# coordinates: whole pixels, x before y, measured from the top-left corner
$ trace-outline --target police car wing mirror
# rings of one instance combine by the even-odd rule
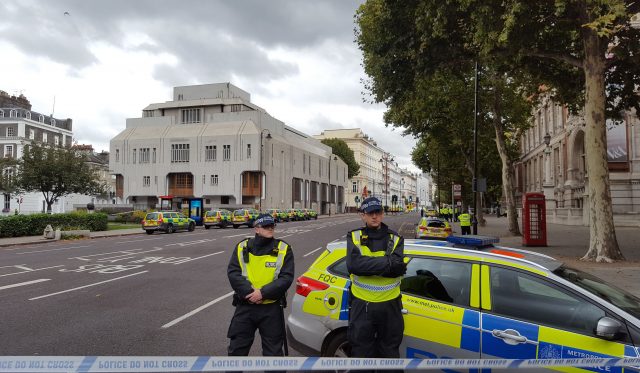
[[[614,319],[606,316],[599,319],[596,328],[595,333],[597,337],[607,340],[613,340],[617,338],[622,327],[622,325],[619,321]]]
[[[409,313],[407,309],[403,308],[401,310],[402,315],[403,314],[407,314]]]

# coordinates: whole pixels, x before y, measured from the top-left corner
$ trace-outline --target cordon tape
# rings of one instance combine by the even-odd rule
[[[0,372],[205,372],[228,371],[273,371],[277,370],[298,371],[337,370],[391,370],[408,369],[425,370],[448,369],[507,369],[530,368],[563,367],[599,368],[605,371],[621,371],[620,367],[640,366],[640,358],[590,358],[568,359],[382,359],[348,358],[292,357],[255,357],[197,356],[175,357],[139,356],[0,356]]]

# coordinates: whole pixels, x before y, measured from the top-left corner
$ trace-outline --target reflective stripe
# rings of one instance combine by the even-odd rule
[[[275,281],[278,277],[281,270],[288,245],[282,241],[280,241],[278,245],[278,254],[276,262],[276,267],[273,280],[274,279]]]
[[[358,276],[353,275],[353,283],[357,286],[362,288],[366,290],[377,292],[382,292],[392,290],[396,287],[400,285],[401,281],[398,281],[394,283],[387,285],[383,286],[379,286],[363,283],[359,281],[358,280]]]
[[[247,273],[247,265],[248,264],[244,263],[243,253],[247,246],[248,240],[246,239],[239,243],[237,248],[238,254],[238,258],[242,272],[242,276],[246,278],[247,278],[248,274]]]

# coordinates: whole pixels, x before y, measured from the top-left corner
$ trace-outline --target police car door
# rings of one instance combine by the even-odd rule
[[[408,358],[472,358],[476,359],[480,357],[480,335],[479,328],[480,314],[477,309],[479,305],[478,289],[475,290],[475,296],[471,296],[473,287],[478,287],[479,265],[468,262],[446,259],[419,257],[412,257],[408,264],[407,271],[401,285],[405,326],[405,333],[400,352]]]
[[[634,356],[631,340],[610,341],[596,337],[594,332],[598,319],[609,315],[602,308],[570,290],[553,283],[546,277],[508,267],[482,265],[482,290],[482,331],[481,352],[482,358],[528,359],[587,358],[601,358]],[[622,372],[622,367],[603,367],[601,368],[557,368],[554,370],[569,371]],[[541,372],[537,368],[531,372]]]

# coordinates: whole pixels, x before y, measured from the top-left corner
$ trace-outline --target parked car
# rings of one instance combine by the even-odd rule
[[[239,228],[240,226],[245,225],[250,228],[253,226],[253,222],[260,214],[258,210],[249,208],[245,209],[241,209],[235,210],[232,214],[232,224],[235,229]]]
[[[142,229],[146,231],[147,234],[152,234],[156,231],[162,231],[168,233],[173,233],[178,230],[183,230],[194,231],[196,224],[195,220],[191,219],[180,212],[168,211],[162,211],[158,212],[153,212],[147,213],[142,223]]]
[[[206,212],[204,218],[204,222],[203,222],[205,229],[209,229],[216,226],[221,228],[225,228],[231,224],[231,213],[227,210],[222,210],[218,209],[216,210],[211,210]]]
[[[270,214],[274,219],[277,222],[288,221],[288,214],[283,210],[273,208],[275,209],[270,209],[266,210],[266,213]]]
[[[291,208],[285,210],[287,214],[289,221],[295,221],[302,220],[302,214],[296,209]]]
[[[441,239],[445,239],[452,234],[452,229],[449,223],[442,219],[434,217],[423,217],[417,225],[416,230],[415,238],[426,238]]]
[[[303,209],[304,212],[308,219],[313,219],[317,220],[318,216],[318,214],[315,210],[311,209]]]
[[[497,239],[475,236],[452,236],[446,241],[406,239],[404,248],[408,261],[407,271],[401,283],[401,288],[405,329],[400,351],[403,358],[474,358],[539,359],[585,357],[603,358],[640,357],[640,298],[633,295],[589,274],[572,268],[549,256],[519,249],[496,246]],[[329,244],[326,249],[297,281],[287,325],[288,340],[293,348],[309,356],[349,356],[350,350],[347,335],[349,304],[349,278],[345,258],[347,245],[344,241]],[[596,369],[572,369],[572,371],[591,371]]]

